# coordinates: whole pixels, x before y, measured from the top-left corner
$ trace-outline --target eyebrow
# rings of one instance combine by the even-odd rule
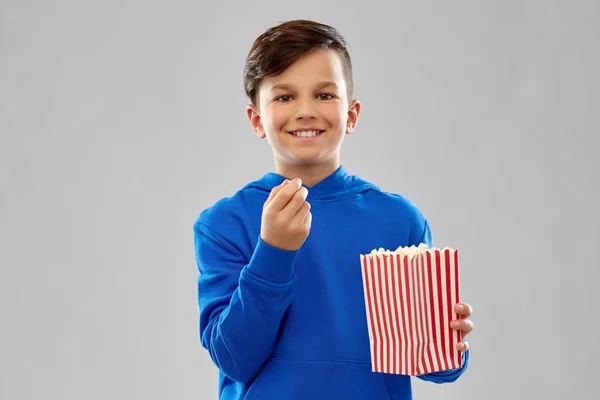
[[[280,90],[292,90],[293,86],[294,85],[286,84],[277,84],[273,86],[272,85],[271,91]],[[325,87],[331,86],[337,88],[338,86],[337,84],[331,81],[322,81],[324,82],[319,82],[316,86],[317,89],[321,89]]]

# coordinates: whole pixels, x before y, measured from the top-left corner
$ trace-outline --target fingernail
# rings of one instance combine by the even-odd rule
[[[464,306],[460,304],[457,306],[457,308],[459,311],[463,311],[464,310]]]

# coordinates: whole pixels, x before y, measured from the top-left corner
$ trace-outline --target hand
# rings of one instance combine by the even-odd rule
[[[457,349],[462,352],[466,351],[468,348],[468,343],[464,339],[474,328],[473,322],[465,318],[471,316],[473,311],[472,307],[466,303],[457,303],[455,306],[455,310],[459,315],[459,319],[452,321],[450,325],[453,329],[458,330],[461,334],[461,341],[457,345]]]
[[[280,185],[272,189],[270,194],[263,207],[261,229],[261,239],[268,244],[272,246],[283,250],[294,251],[299,249],[305,241],[309,233],[313,216],[310,212],[310,205],[306,200],[309,191],[302,185],[301,180],[297,178],[291,181],[286,180]]]

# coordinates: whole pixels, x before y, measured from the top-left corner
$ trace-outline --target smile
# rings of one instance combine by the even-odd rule
[[[305,138],[315,137],[320,134],[324,132],[324,130],[300,130],[296,131],[288,132],[292,135],[298,137],[307,137]]]

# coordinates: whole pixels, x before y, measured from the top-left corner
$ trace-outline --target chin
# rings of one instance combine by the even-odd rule
[[[322,161],[323,157],[321,154],[306,154],[308,153],[301,154],[298,153],[294,154],[290,154],[288,158],[289,159],[295,163],[302,164],[309,164],[318,162]]]

